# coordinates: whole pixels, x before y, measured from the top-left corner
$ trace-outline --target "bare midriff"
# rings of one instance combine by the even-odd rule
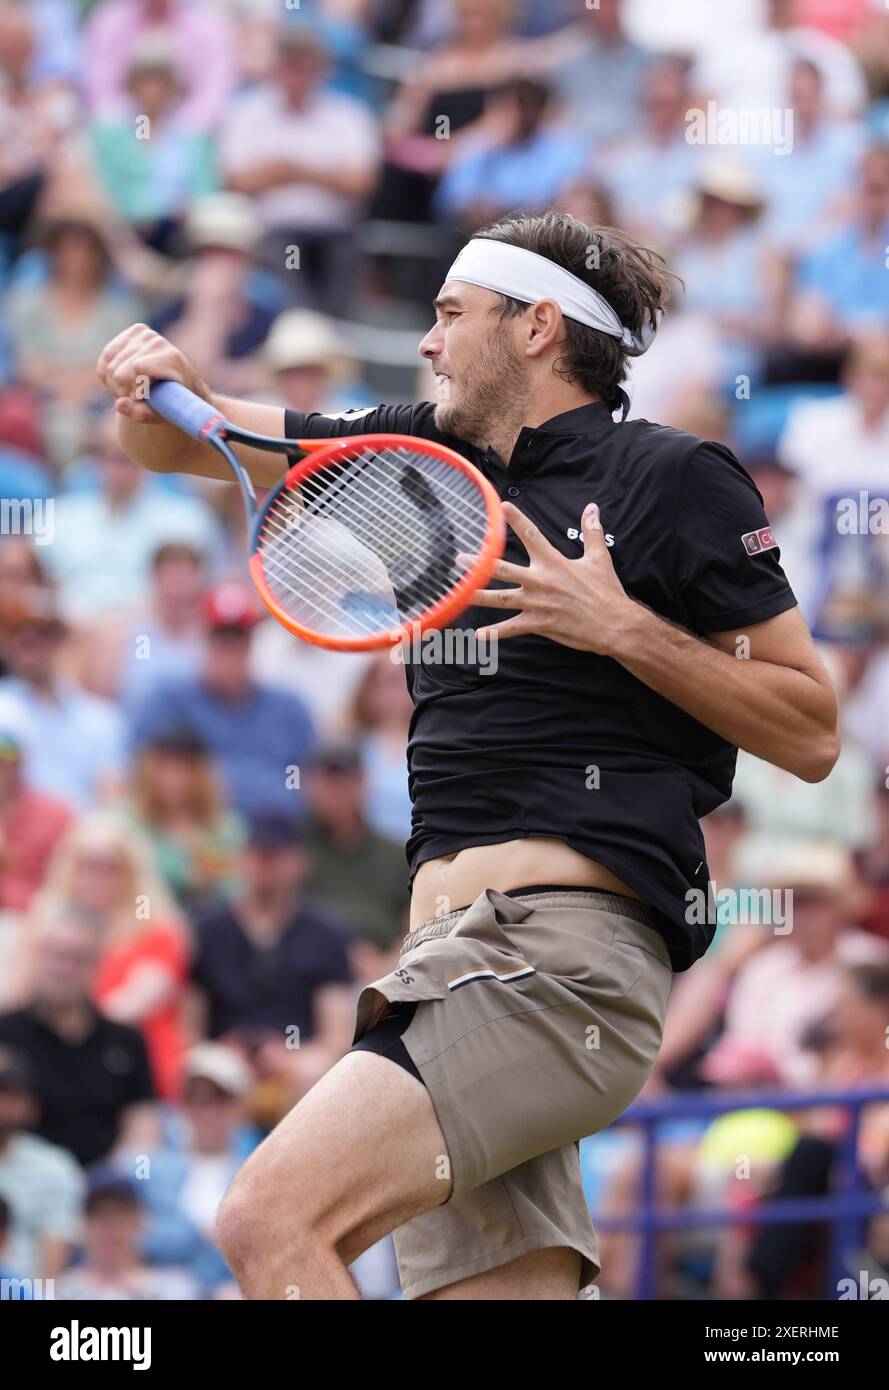
[[[597,889],[639,899],[640,895],[603,866],[556,839],[543,837],[528,837],[485,846],[475,846],[427,861],[420,866],[413,880],[410,922],[412,930],[432,918],[466,906],[488,888],[503,892],[536,884]]]

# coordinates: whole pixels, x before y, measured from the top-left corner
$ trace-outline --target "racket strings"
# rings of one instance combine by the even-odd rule
[[[277,510],[284,514],[284,525],[275,527],[274,518],[269,518],[270,528],[283,535],[285,531],[291,536],[296,525],[305,524],[308,515],[320,518],[333,513],[333,503],[336,499],[330,495],[330,489],[318,486],[315,479],[310,478],[307,484],[301,485],[300,494],[289,506],[286,499],[295,497],[292,492],[285,496],[285,505]],[[362,532],[366,540],[372,533],[367,524],[368,517],[377,521],[375,540],[385,547],[392,527],[392,513],[376,502],[369,490],[362,489],[361,484],[369,482],[366,475],[355,482],[350,503],[354,511],[356,500],[364,509],[361,515]],[[378,493],[389,492],[397,505],[404,505],[404,494],[396,494],[381,476],[374,475],[373,486]],[[413,553],[421,565],[428,556],[420,544],[406,544],[403,532],[400,537],[402,553]],[[462,499],[446,478],[443,483],[453,509],[459,508]],[[464,519],[474,526],[478,518],[464,505]],[[450,474],[456,471],[449,465],[443,465]],[[338,491],[348,479],[337,485]]]
[[[414,533],[406,544],[401,538],[400,549],[393,548],[391,534],[391,513],[381,511],[370,504],[368,514],[377,523],[373,529],[365,523],[362,529],[362,541],[368,553],[364,578],[368,583],[374,575],[379,582],[388,582],[394,590],[402,590],[414,580],[418,580],[426,568],[430,568],[430,540],[426,518],[418,516]],[[307,529],[303,539],[315,549],[319,576],[326,574],[335,588],[342,570],[343,544],[334,528],[340,524],[324,507],[312,515],[310,507],[302,507],[297,504],[287,509],[282,525],[276,525],[276,518],[271,519],[270,529],[280,537],[282,544],[273,572],[283,580],[292,565],[288,564],[295,524],[306,528],[313,522],[317,523],[310,536]],[[441,555],[433,562],[438,582],[443,585],[454,580],[456,548],[452,545],[448,556]],[[335,534],[329,544],[325,539],[332,528]],[[401,607],[410,607],[406,599],[401,599]],[[471,540],[468,536],[465,548],[471,548]],[[325,520],[332,524],[325,529]],[[353,568],[356,556],[352,553]]]
[[[286,589],[292,599],[310,605],[319,617],[344,617],[344,577],[348,576],[347,588],[353,604],[376,609],[375,622],[369,626],[353,618],[345,624],[354,635],[365,635],[379,624],[381,606],[385,611],[383,617],[386,626],[399,621],[399,614],[410,613],[415,607],[421,611],[435,591],[416,583],[416,593],[406,584],[403,565],[393,565],[388,572],[378,556],[379,539],[374,543],[374,555],[357,557],[353,547],[348,556],[342,540],[334,545],[323,542],[319,534],[325,523],[321,522],[312,527],[311,535],[304,533],[314,550],[309,566],[314,587],[314,598],[306,583],[307,566],[303,562],[298,570],[286,560],[268,565],[270,576]],[[451,557],[437,566],[439,586],[443,588],[453,568]],[[283,539],[283,546],[289,546],[290,531]],[[413,565],[423,560],[419,555]]]
[[[404,504],[404,494],[395,490],[383,475],[374,475],[371,489],[369,477],[365,474],[356,477],[352,483],[351,504],[362,504],[366,510],[366,518],[373,518],[378,522],[376,537],[383,545],[392,524],[392,512],[375,499],[374,493],[387,494],[395,505]],[[315,478],[311,478],[299,488],[305,502],[288,509],[288,516],[299,522],[303,509],[318,517],[331,514],[336,498],[323,485],[319,486]],[[445,474],[456,472],[451,465],[442,464],[443,475],[440,487],[447,495],[449,507],[453,513],[462,511],[462,518],[470,527],[475,525],[477,516]],[[418,564],[424,563],[428,555],[419,536],[414,545],[406,544],[403,533],[400,538],[404,553],[416,555]],[[365,539],[370,534],[366,519],[362,517]],[[474,484],[468,486],[474,491]]]
[[[277,602],[296,620],[329,636],[368,638],[417,618],[445,596],[459,577],[456,553],[477,554],[488,531],[488,518],[483,496],[472,479],[438,456],[395,447],[337,459],[301,484],[298,490],[283,491],[268,510],[257,542],[266,580]]]
[[[341,540],[338,547],[325,543],[324,520],[335,522],[330,499],[317,489],[313,490],[313,496],[306,498],[307,490],[304,486],[300,493],[290,492],[281,499],[281,505],[268,518],[268,529],[280,539],[282,544],[275,557],[277,561],[273,571],[283,579],[289,569],[293,574],[297,573],[288,561],[297,551],[300,544],[311,544],[317,554],[319,571],[328,575],[332,582],[331,593],[341,584],[343,548]],[[383,510],[372,500],[366,499],[368,514],[377,520],[377,535],[369,535],[370,527],[364,526],[364,538],[373,554],[366,559],[379,560],[378,550],[386,525],[391,521],[391,513]],[[424,556],[419,541],[411,547],[417,565],[422,564]],[[332,562],[326,569],[320,561],[329,554]],[[310,533],[307,528],[314,522],[318,523]],[[299,527],[304,528],[301,536],[296,532]],[[379,566],[374,564],[372,568],[379,574]]]

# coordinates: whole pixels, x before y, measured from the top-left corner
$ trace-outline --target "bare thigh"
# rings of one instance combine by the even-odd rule
[[[577,1300],[580,1284],[581,1258],[578,1252],[564,1247],[553,1247],[531,1251],[506,1264],[481,1274],[472,1276],[419,1297],[416,1301],[473,1300],[486,1301]]]
[[[412,1217],[446,1201],[451,1192],[450,1165],[444,1139],[426,1088],[404,1069],[376,1053],[348,1052],[298,1103],[243,1165],[230,1192],[246,1189],[257,1220],[284,1242],[290,1227],[312,1230],[334,1246],[347,1264],[382,1237]]]

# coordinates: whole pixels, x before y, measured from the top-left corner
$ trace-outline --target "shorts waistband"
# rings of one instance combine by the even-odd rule
[[[530,887],[508,890],[502,895],[524,902],[544,905],[547,899],[570,897],[597,909],[634,920],[652,932],[657,944],[666,948],[663,938],[653,925],[653,913],[643,902],[619,894],[567,885],[538,885]],[[430,919],[413,930],[405,937],[400,950],[400,956],[428,939],[446,936],[452,931],[471,904],[467,904],[448,913]]]

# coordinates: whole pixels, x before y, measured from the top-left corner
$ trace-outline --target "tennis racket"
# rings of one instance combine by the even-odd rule
[[[367,651],[391,646],[426,629],[448,626],[468,605],[472,591],[486,585],[506,542],[497,492],[474,465],[454,451],[435,442],[414,436],[375,434],[316,440],[296,440],[261,436],[233,425],[213,406],[177,382],[162,381],[151,385],[147,401],[159,415],[192,437],[213,446],[226,461],[240,487],[248,517],[249,572],[268,611],[291,633],[316,645],[338,651]],[[251,478],[231,447],[238,443],[289,456],[293,465],[258,507]]]

